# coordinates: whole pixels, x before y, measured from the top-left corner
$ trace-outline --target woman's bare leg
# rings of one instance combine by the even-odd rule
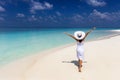
[[[78,60],[78,65],[79,63],[78,68],[79,72],[81,72],[82,62],[82,60]]]

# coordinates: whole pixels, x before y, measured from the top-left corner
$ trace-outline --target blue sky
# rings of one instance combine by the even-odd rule
[[[119,27],[120,29],[120,1],[118,0],[0,0],[0,28],[32,28],[53,27],[89,27],[93,26],[102,27]]]

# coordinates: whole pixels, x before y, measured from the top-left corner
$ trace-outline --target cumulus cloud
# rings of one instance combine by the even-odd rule
[[[84,19],[83,16],[80,15],[80,14],[76,14],[72,16],[72,20],[74,20],[76,22],[82,21]]]
[[[73,16],[67,17],[66,21],[70,22],[68,23],[76,26],[82,25],[89,26],[89,25],[104,26],[108,26],[112,25],[110,26],[114,25],[118,26],[120,23],[119,24],[120,18],[120,11],[112,12],[105,12],[99,11],[95,9],[89,14],[85,14],[87,15],[81,14],[74,14]],[[61,21],[63,21],[62,19]]]
[[[0,12],[4,12],[5,10],[1,5],[0,8]]]
[[[45,2],[44,5],[44,9],[49,9],[53,7],[53,5],[47,2]]]
[[[55,13],[59,16],[63,15],[58,11]]]
[[[120,11],[114,12],[109,13],[111,12],[103,12],[97,11],[95,8],[91,14],[90,12],[89,18],[103,19],[106,20],[111,21],[115,20],[114,21],[120,20]]]
[[[96,18],[105,19],[109,20],[110,19],[110,15],[109,17],[110,13],[106,12],[102,13],[98,11],[97,11],[95,8],[91,14],[90,12],[90,16]]]
[[[101,12],[95,9],[94,8],[93,12],[89,13],[91,14],[87,16],[89,17],[87,17],[85,22],[87,22],[91,24],[100,25],[105,25],[109,26],[116,25],[116,26],[120,25],[119,20],[120,22],[120,11],[114,12]]]
[[[57,18],[59,18],[54,15],[48,15],[50,16],[46,17],[46,21],[57,23],[58,22],[57,19]]]
[[[34,16],[36,15],[33,15],[27,20],[32,21],[36,21],[38,19]]]
[[[31,0],[31,7],[30,11],[31,13],[35,13],[35,11],[40,10],[44,10],[53,8],[53,5],[47,2],[41,3],[42,2],[38,2]]]
[[[22,13],[18,13],[16,17],[24,17],[26,16]]]
[[[89,5],[96,6],[101,6],[101,7],[106,5],[106,2],[99,0],[86,0]]]

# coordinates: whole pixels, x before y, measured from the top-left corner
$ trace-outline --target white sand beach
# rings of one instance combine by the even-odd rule
[[[120,80],[119,74],[120,72],[120,50],[120,36],[117,36],[106,39],[88,42],[85,42],[85,63],[83,63],[83,65],[82,72],[78,72],[77,64],[76,51],[76,46],[75,44],[68,46],[63,47],[41,53],[27,57],[23,58],[24,59],[17,60],[2,67],[0,67],[0,80]]]

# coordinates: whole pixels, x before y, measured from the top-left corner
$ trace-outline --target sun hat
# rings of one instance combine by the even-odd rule
[[[78,31],[74,32],[74,37],[79,40],[82,40],[85,36],[85,32],[81,31]]]

